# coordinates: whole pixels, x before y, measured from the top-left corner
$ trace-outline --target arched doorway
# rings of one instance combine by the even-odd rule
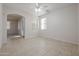
[[[20,37],[24,37],[25,32],[25,28],[24,25],[25,27],[24,21],[24,17],[20,15],[16,14],[8,14],[7,17],[7,37],[12,37],[13,38]]]

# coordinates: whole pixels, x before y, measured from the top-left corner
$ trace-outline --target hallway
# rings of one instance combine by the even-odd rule
[[[22,20],[24,20],[22,16],[17,14],[10,14],[8,15],[7,16],[7,36],[24,36],[24,21]]]
[[[72,44],[60,41],[52,39],[53,40],[46,38],[41,38],[43,37],[39,38],[39,37],[31,39],[26,39],[26,40],[21,37],[17,38],[11,38],[13,39],[9,38],[11,39],[8,38],[8,43],[3,45],[2,49],[0,51],[0,55],[1,55],[5,56],[3,55],[15,56],[13,55],[20,56],[54,56],[67,55],[65,56],[77,55],[77,49],[78,45],[74,44]]]

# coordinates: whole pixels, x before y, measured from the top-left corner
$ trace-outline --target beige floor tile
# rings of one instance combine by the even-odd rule
[[[3,45],[1,49],[0,50],[0,55],[10,55],[8,56],[12,55],[15,56],[13,55],[17,56],[21,55],[19,56],[72,56],[79,55],[77,52],[78,51],[77,47],[78,49],[78,45],[64,42],[52,39],[44,38],[38,38],[40,37],[31,39],[26,39],[26,40],[20,37],[21,38],[10,38],[12,37],[8,38],[8,43]]]

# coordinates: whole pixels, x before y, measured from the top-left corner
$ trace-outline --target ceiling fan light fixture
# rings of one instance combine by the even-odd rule
[[[37,12],[41,12],[43,10],[40,8],[35,8],[36,13]]]

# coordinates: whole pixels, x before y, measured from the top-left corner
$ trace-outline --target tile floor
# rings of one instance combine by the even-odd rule
[[[74,44],[72,44],[60,41],[52,39],[42,38],[43,37],[39,38],[40,37],[31,39],[26,39],[26,40],[21,37],[17,37],[19,38],[10,38],[8,39],[8,43],[3,45],[1,49],[0,50],[0,55],[3,56],[78,56],[79,54],[77,51],[78,51],[78,45]]]

